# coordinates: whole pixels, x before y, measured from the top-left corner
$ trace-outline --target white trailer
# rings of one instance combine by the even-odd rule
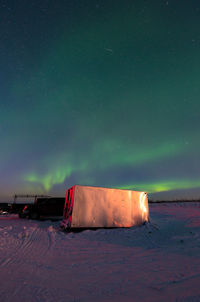
[[[84,186],[76,185],[66,191],[66,198],[64,208],[63,221],[60,225],[66,229],[71,228],[90,228],[123,227],[130,227],[142,224],[149,220],[149,211],[147,194],[144,192],[108,188]]]

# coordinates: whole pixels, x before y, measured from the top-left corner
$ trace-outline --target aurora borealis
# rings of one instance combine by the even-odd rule
[[[173,196],[177,198],[200,196],[200,142],[199,138],[200,124],[200,2],[192,0],[173,1],[115,0],[72,0],[16,1],[6,0],[1,2],[0,15],[0,58],[1,62],[0,77],[0,135],[1,139],[0,158],[0,197],[2,201],[16,193],[40,193],[64,196],[66,189],[75,184],[134,189],[153,193],[152,198]]]

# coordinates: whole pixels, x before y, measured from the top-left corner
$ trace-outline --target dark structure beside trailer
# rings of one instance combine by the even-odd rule
[[[28,204],[23,207],[23,208],[19,213],[19,217],[21,218],[25,218],[27,217],[31,219],[38,219],[44,217],[60,217],[60,219],[63,215],[63,212],[65,200],[65,197],[47,197],[45,198],[36,198],[35,202],[32,204]]]

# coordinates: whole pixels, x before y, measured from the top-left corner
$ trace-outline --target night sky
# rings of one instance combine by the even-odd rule
[[[100,186],[147,191],[152,198],[176,198],[200,196],[200,113],[200,1],[192,0],[151,0],[34,0],[2,0],[0,6],[0,193],[1,201],[11,197],[15,193],[36,193],[65,196],[65,190],[75,184]]]

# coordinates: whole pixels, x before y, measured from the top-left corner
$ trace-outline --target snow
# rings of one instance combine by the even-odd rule
[[[59,221],[36,221],[25,219],[19,219],[17,215],[0,215],[0,302],[20,301],[41,302],[45,301],[52,302],[68,302],[132,301],[154,302],[159,301],[196,302],[200,300],[200,203],[166,203],[164,204],[150,204],[150,222],[139,227],[112,229],[87,230],[80,232],[65,233],[59,230]]]

